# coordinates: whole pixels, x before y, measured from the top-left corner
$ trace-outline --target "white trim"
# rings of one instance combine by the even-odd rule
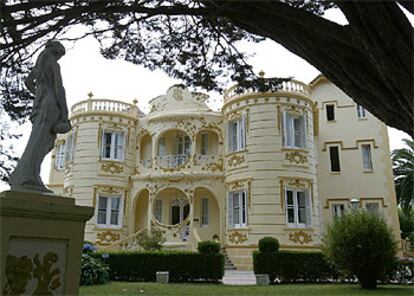
[[[301,190],[290,188],[285,188],[285,203],[286,207],[285,211],[286,217],[286,223],[288,227],[297,228],[304,228],[312,226],[312,203],[311,199],[309,195],[309,189],[299,189]],[[306,223],[299,223],[299,213],[298,194],[299,192],[304,194],[305,209],[305,215]],[[292,197],[293,205],[288,203],[288,198],[287,194],[288,190],[292,192]],[[293,222],[289,222],[289,209],[293,209],[294,217]]]
[[[123,220],[123,206],[124,200],[122,196],[120,195],[113,195],[97,194],[97,205],[95,210],[96,220],[96,226],[99,228],[110,228],[117,229],[122,228]],[[112,206],[111,208],[113,198],[119,198],[119,209],[117,223],[116,225],[110,223]],[[102,197],[103,198],[107,198],[107,203],[105,211],[105,223],[98,223],[99,208],[100,202],[100,198]]]
[[[101,159],[104,160],[110,160],[121,161],[121,162],[125,160],[125,135],[124,131],[115,131],[103,129],[102,132],[101,155]],[[109,156],[106,156],[106,134],[110,134],[109,152]],[[122,139],[121,140],[121,144],[118,143],[118,147],[116,147],[115,142],[117,141],[117,137]],[[118,154],[117,156],[115,155]]]

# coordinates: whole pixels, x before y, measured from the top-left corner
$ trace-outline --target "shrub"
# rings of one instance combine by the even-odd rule
[[[328,260],[339,267],[342,272],[356,276],[362,288],[376,288],[377,280],[383,279],[385,275],[390,273],[395,266],[396,250],[396,242],[392,233],[385,222],[379,215],[375,215],[364,212],[356,212],[344,216],[340,219],[336,219],[332,224],[328,225],[324,239],[324,251]]]
[[[209,253],[207,254],[214,253],[219,253],[220,251],[220,243],[213,241],[204,241],[198,243],[198,251],[201,253]]]
[[[124,281],[155,281],[156,271],[169,271],[169,281],[174,282],[199,281],[210,281],[215,282],[221,279],[224,274],[224,256],[221,254],[207,254],[192,252],[167,252],[163,251],[147,252],[131,252],[123,251],[119,252],[109,253],[109,257],[106,261],[109,265],[111,280]]]
[[[414,235],[414,211],[412,211],[409,213],[408,214],[403,212],[400,208],[399,211],[399,218],[401,234],[401,237],[404,239],[413,235]]]
[[[99,258],[89,253],[83,253],[81,259],[81,270],[80,285],[92,285],[103,284],[109,281],[109,269],[107,265]]]
[[[273,282],[276,278],[281,282],[287,283],[308,282],[325,282],[338,278],[338,272],[326,262],[322,253],[320,252],[300,252],[290,251],[268,252],[261,252],[255,251],[253,255],[254,274],[268,274],[270,279]]]
[[[158,229],[153,228],[150,235],[147,231],[143,231],[138,235],[137,239],[138,243],[144,250],[151,251],[159,250],[162,248],[162,244],[166,241],[163,231]]]
[[[263,237],[263,238],[259,240],[258,246],[260,251],[263,252],[277,252],[279,248],[279,243],[277,239],[272,237]]]

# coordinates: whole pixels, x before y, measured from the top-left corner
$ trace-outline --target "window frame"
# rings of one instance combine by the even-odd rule
[[[55,151],[55,157],[54,166],[57,171],[61,171],[65,168],[66,156],[66,141],[61,141],[60,143],[59,141]]]
[[[308,228],[312,227],[312,201],[308,189],[300,189],[287,187],[285,190],[285,207],[286,223],[288,227],[293,228]],[[303,193],[305,200],[305,205],[306,223],[299,223],[299,211],[300,209],[298,203],[298,193]],[[289,222],[289,209],[293,209],[294,213],[294,222]],[[288,191],[292,192],[293,206],[288,203]]]
[[[371,144],[361,144],[362,160],[362,164],[363,170],[364,172],[369,173],[373,172],[373,166],[372,153]],[[364,150],[365,147],[368,147],[367,152],[368,150],[368,159],[365,159],[365,155]],[[366,167],[366,164],[368,164],[368,167]]]
[[[247,194],[247,190],[239,190],[237,191],[232,191],[228,193],[228,197],[227,204],[228,205],[227,212],[228,219],[227,220],[227,225],[231,228],[235,229],[244,228],[248,227],[248,215]],[[234,215],[237,210],[238,212],[238,223],[235,223]],[[238,208],[236,211],[234,204],[234,200],[238,200]],[[231,210],[231,221],[230,221],[230,216],[229,214]],[[229,208],[231,203],[231,209]],[[234,196],[237,194],[237,197]]]
[[[342,218],[346,213],[347,208],[345,203],[341,202],[343,203],[333,202],[335,203],[331,203],[331,210],[332,218],[335,219]],[[343,209],[340,209],[340,215],[337,215],[337,211],[334,209],[338,206],[343,207]]]
[[[326,121],[329,122],[335,122],[336,120],[336,111],[335,104],[334,104],[328,103],[330,104],[325,104],[325,113]],[[333,118],[331,119],[329,119],[328,113],[329,115],[328,108],[328,107],[332,107],[332,114]]]
[[[210,210],[210,202],[208,197],[202,197],[200,201],[200,227],[207,227],[209,226]],[[203,203],[206,201],[206,204]]]
[[[208,148],[209,144],[208,141],[209,137],[208,133],[202,133],[201,135],[200,152],[201,155],[208,155],[209,147]]]
[[[102,133],[101,154],[101,159],[107,161],[112,161],[125,162],[126,146],[125,132],[123,131],[116,131],[108,129],[103,129]],[[116,135],[121,135],[122,137],[122,141],[121,150],[119,150],[122,157],[115,158],[115,156],[117,148],[115,144],[116,140]],[[106,134],[110,134],[111,136],[110,146],[109,157],[106,156],[106,138]]]
[[[300,149],[307,149],[307,129],[306,118],[305,114],[293,114],[286,111],[283,114],[283,147],[287,148]],[[303,131],[297,131],[295,127],[295,120],[300,119],[302,122],[302,126]],[[300,143],[297,143],[296,136],[298,132],[301,134]]]
[[[330,172],[335,174],[336,173],[341,173],[341,161],[340,152],[340,147],[338,145],[328,146],[329,159],[330,167]],[[331,149],[333,149],[336,148],[337,150],[338,166],[338,170],[333,170],[333,166],[332,157]]]
[[[163,200],[160,198],[156,198],[154,202],[154,215],[155,219],[161,223],[162,223],[163,211]]]
[[[76,130],[72,130],[72,132],[68,134],[68,135],[65,141],[65,164],[68,163],[73,162],[75,149],[76,142],[75,144],[76,138]]]
[[[96,226],[99,228],[106,228],[117,229],[122,228],[123,222],[123,205],[124,201],[121,195],[113,195],[97,194],[97,205],[95,210],[96,214]],[[112,204],[112,199],[116,199],[115,198],[119,199],[118,218],[117,224],[111,224]],[[105,223],[99,223],[99,217],[98,219],[100,208],[100,203],[101,197],[103,198],[107,198],[107,202],[105,212]]]
[[[364,201],[363,208],[367,213],[372,214],[380,214],[381,212],[381,203],[379,201],[371,200],[366,200],[368,201]],[[372,211],[372,209],[368,209],[367,205],[373,205],[371,204],[376,204],[377,206],[377,211]]]
[[[357,115],[358,119],[366,119],[367,117],[367,110],[361,105],[357,104]]]
[[[231,153],[234,152],[242,151],[246,149],[246,124],[245,115],[242,115],[242,116],[232,120],[227,121],[227,152]],[[233,128],[236,127],[235,129]]]

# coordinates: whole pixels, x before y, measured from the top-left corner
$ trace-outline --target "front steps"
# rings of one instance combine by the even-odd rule
[[[225,271],[230,270],[236,270],[236,268],[229,258],[225,249],[222,249],[221,252],[224,256],[225,260],[225,265],[224,267]]]

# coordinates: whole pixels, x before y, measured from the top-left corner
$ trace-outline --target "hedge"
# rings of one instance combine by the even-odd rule
[[[253,254],[254,274],[269,274],[271,281],[277,279],[281,282],[295,283],[298,282],[327,282],[339,277],[339,272],[327,264],[321,252],[305,252],[285,251],[281,251],[270,253],[255,251]]]
[[[141,252],[124,251],[120,252],[105,253],[105,262],[109,265],[110,273],[110,279],[117,281],[155,281],[157,271],[169,271],[169,282],[175,282],[200,281],[207,281],[216,282],[223,278],[224,272],[224,256],[221,254],[204,254],[193,252],[170,252],[163,251]],[[100,256],[98,252],[95,256]]]

